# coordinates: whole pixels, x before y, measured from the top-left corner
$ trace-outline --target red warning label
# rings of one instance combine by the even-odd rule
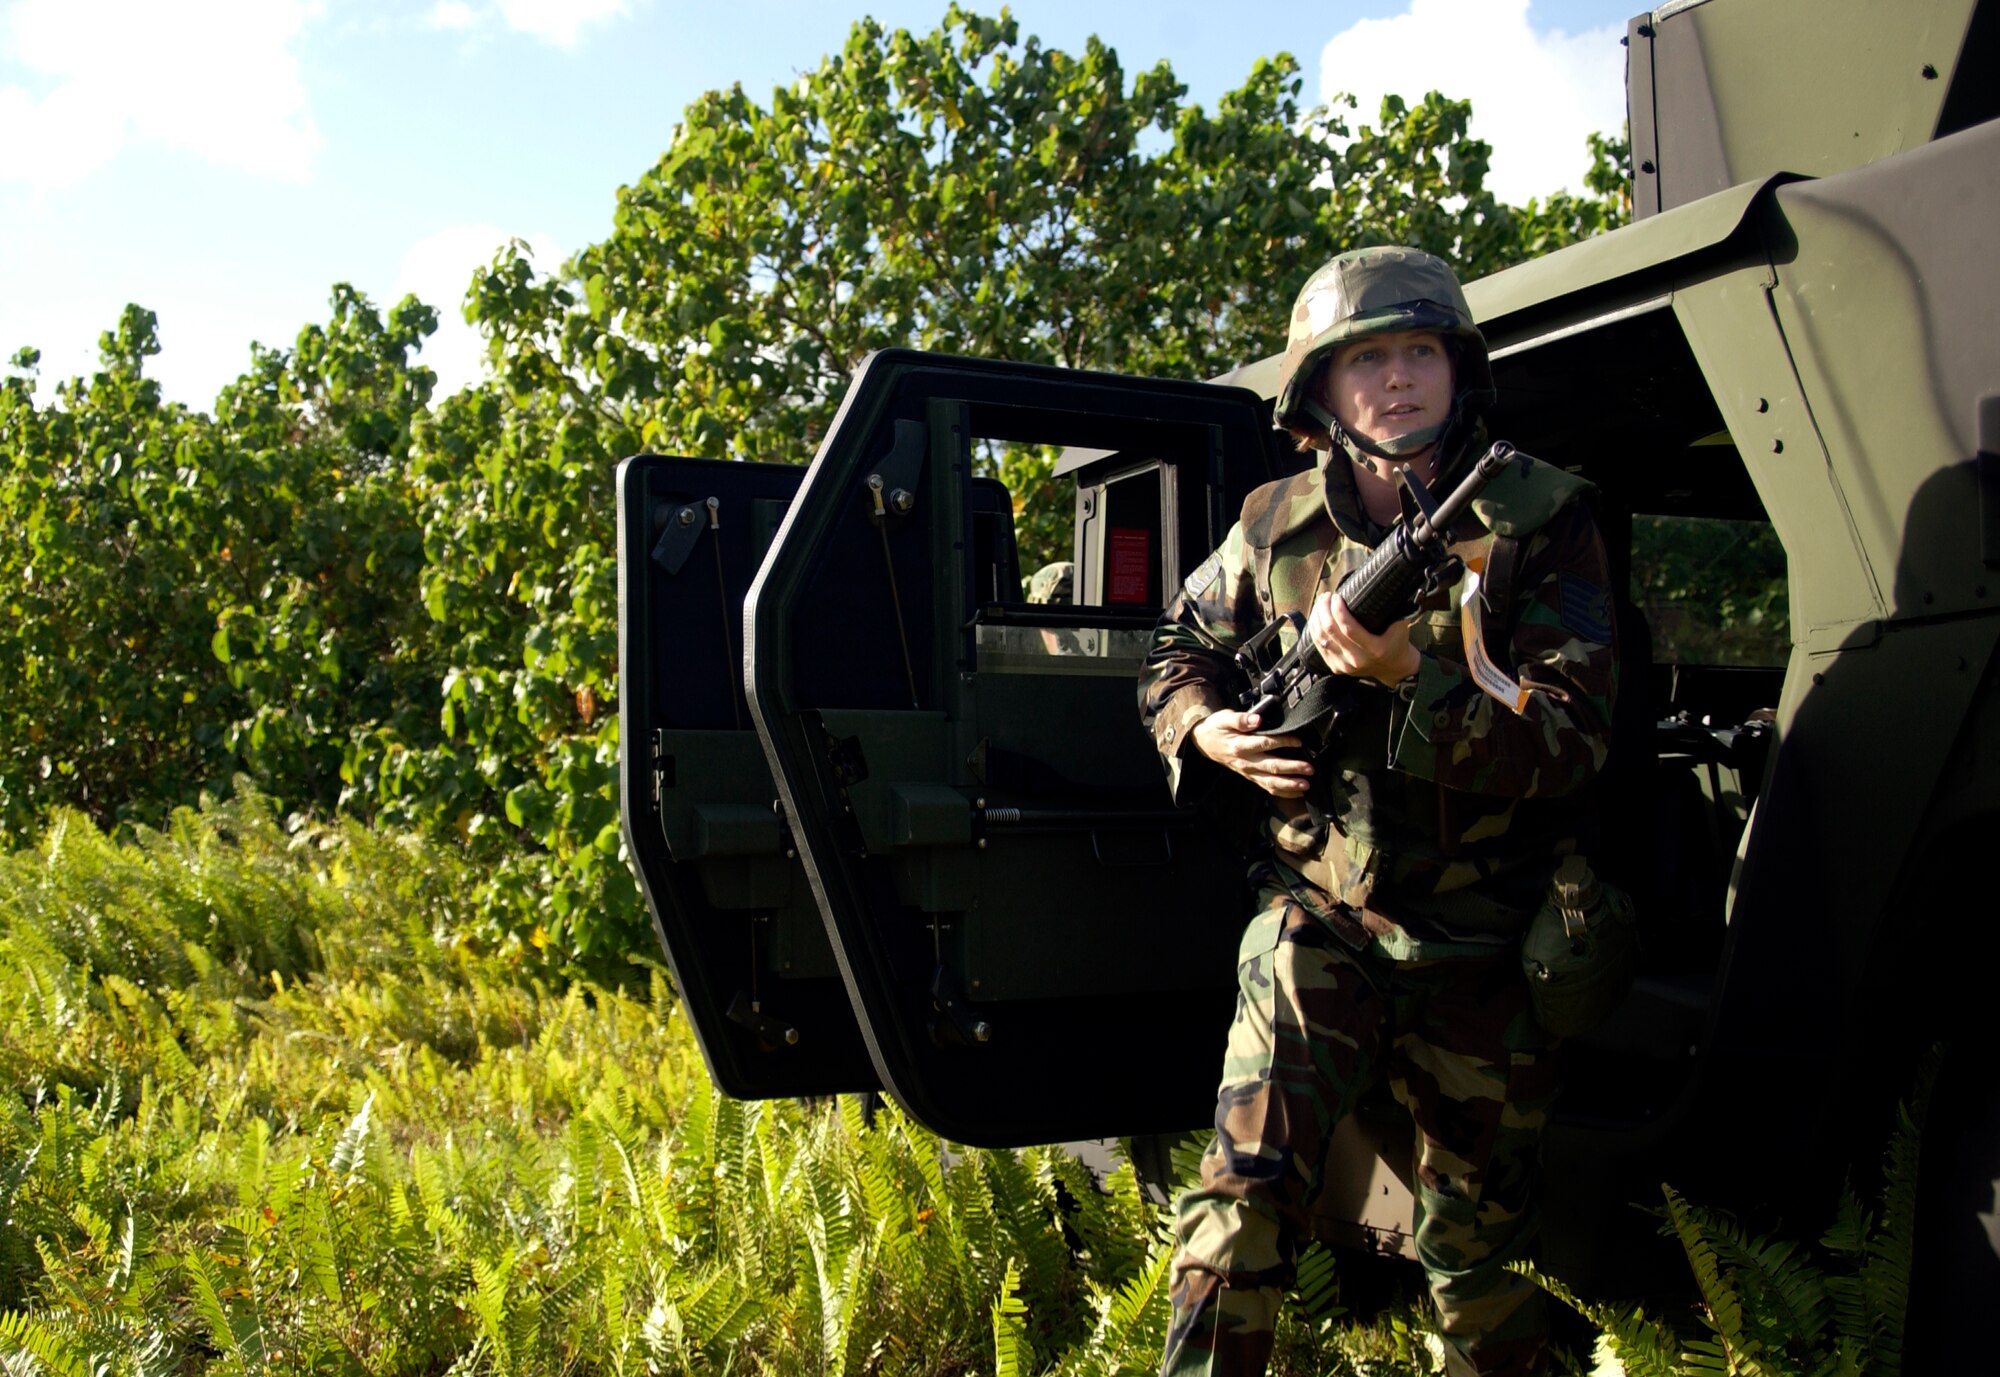
[[[1151,534],[1147,528],[1113,528],[1108,531],[1108,549],[1106,599],[1107,604],[1148,604],[1148,573],[1152,563]]]

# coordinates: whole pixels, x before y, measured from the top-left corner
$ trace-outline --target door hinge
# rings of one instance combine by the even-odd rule
[[[656,812],[662,807],[664,789],[674,786],[675,763],[674,757],[667,753],[665,729],[656,728],[652,733],[652,739],[649,755],[652,806]]]
[[[782,799],[774,798],[771,802],[771,807],[778,823],[780,849],[787,860],[796,860],[798,855],[797,846]]]

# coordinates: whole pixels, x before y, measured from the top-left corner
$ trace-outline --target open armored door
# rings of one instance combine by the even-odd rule
[[[741,612],[746,591],[806,471],[801,467],[641,455],[624,461],[618,472],[619,530],[622,814],[626,838],[680,997],[717,1085],[739,1099],[794,1097],[876,1088],[877,1080],[749,715],[743,692]],[[1018,582],[1006,492],[991,479],[975,482],[970,502],[987,540],[992,573]]]
[[[864,362],[744,604],[746,690],[786,814],[880,1084],[925,1124],[956,1141],[995,1146],[1180,1128],[1208,1118],[1245,903],[1240,865],[1197,814],[1171,807],[1158,758],[1136,715],[1135,677],[1163,597],[1218,539],[1242,491],[1266,466],[1256,397],[1242,390],[890,351]],[[1089,446],[1121,481],[1086,488],[1076,510],[1079,546],[1099,538],[1108,550],[1072,606],[1028,606],[1000,555],[1013,542],[981,508],[974,455],[993,443]]]
[[[775,804],[777,796],[742,694],[742,599],[804,473],[802,468],[643,456],[625,460],[618,470],[622,812],[626,837],[686,1014],[692,1023],[714,1080],[727,1094],[752,1099],[871,1089],[875,1078],[809,886]]]

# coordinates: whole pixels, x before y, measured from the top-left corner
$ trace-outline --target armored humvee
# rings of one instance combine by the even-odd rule
[[[1925,1164],[1927,1256],[1951,1256],[1932,1294],[2000,1295],[1989,1232],[2000,1130],[1980,1003],[1992,981],[2000,912],[1979,855],[2000,816],[2000,305],[1992,252],[2000,204],[2000,0],[1677,0],[1630,22],[1627,54],[1635,223],[1470,285],[1500,388],[1492,433],[1595,481],[1621,602],[1621,683],[1600,866],[1638,896],[1647,966],[1620,1012],[1568,1049],[1568,1087],[1549,1134],[1548,1268],[1586,1287],[1626,1285],[1661,1179],[1718,1202],[1812,1208],[1907,1085],[1908,1049],[1946,1032],[1960,1037]],[[715,1082],[742,1098],[881,1090],[949,1139],[993,1146],[1184,1130],[1207,1121],[1232,994],[1243,868],[1199,815],[1171,807],[1150,739],[1136,724],[1133,677],[1160,606],[1226,531],[1247,492],[1299,462],[1268,427],[1275,359],[1199,384],[888,350],[864,361],[817,456],[806,469],[639,456],[619,469],[624,834]],[[1410,1125],[1386,1098],[1351,1121],[1338,1143],[1322,1222],[1337,1241],[1395,1251],[1408,1244]],[[1026,602],[1010,497],[974,460],[1006,444],[1058,444],[1074,511],[1075,603]]]

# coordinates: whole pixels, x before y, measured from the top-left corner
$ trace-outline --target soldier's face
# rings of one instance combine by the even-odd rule
[[[1442,336],[1430,331],[1401,331],[1374,336],[1338,346],[1319,376],[1320,400],[1349,432],[1377,443],[1445,421],[1452,398],[1452,366]]]

